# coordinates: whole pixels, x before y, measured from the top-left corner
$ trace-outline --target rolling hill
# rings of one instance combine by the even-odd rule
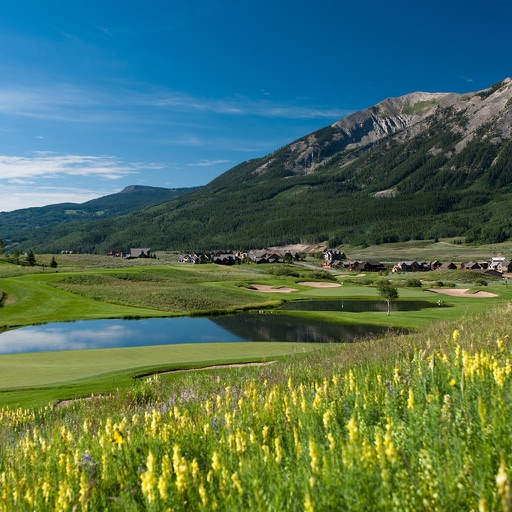
[[[39,251],[56,251],[64,246],[79,251],[105,251],[112,247],[149,246],[155,249],[238,249],[291,243],[328,241],[331,247],[342,243],[363,244],[454,236],[466,237],[467,241],[478,243],[501,241],[512,237],[512,80],[508,78],[485,90],[467,94],[418,92],[386,100],[295,141],[265,157],[244,162],[229,170],[205,186],[188,194],[123,216],[67,226],[61,224],[44,240],[28,237],[19,241]]]
[[[93,219],[104,219],[121,216],[180,196],[190,192],[194,188],[168,189],[164,188],[134,185],[127,187],[118,193],[105,196],[82,203],[63,203],[39,207],[21,209],[9,212],[0,212],[0,236],[6,244],[19,243],[29,240],[31,245],[38,245],[37,240],[42,240],[56,236],[61,232],[71,231],[84,222]]]

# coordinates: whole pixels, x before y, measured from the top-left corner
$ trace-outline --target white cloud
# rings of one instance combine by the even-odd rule
[[[0,212],[5,211],[10,211],[32,207],[36,207],[67,202],[78,203],[82,203],[101,196],[106,195],[111,192],[103,192],[96,190],[87,190],[75,188],[61,188],[37,187],[5,186],[0,189]]]
[[[52,178],[64,176],[93,176],[110,180],[116,180],[143,170],[164,168],[166,165],[155,163],[128,163],[111,156],[64,155],[46,152],[36,152],[29,156],[16,156],[0,155],[0,180],[22,180],[39,177]]]

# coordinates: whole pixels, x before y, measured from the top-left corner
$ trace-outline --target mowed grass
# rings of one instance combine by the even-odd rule
[[[16,354],[0,355],[0,406],[12,404],[19,405],[43,406],[49,402],[95,393],[104,393],[133,385],[134,376],[186,368],[200,368],[206,365],[266,361],[288,354],[299,353],[321,348],[318,344],[277,342],[235,342],[228,343],[189,344],[122,348]]]

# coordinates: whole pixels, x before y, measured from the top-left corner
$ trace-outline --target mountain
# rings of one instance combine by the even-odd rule
[[[127,187],[118,193],[108,195],[79,204],[75,203],[63,203],[40,207],[21,209],[9,212],[0,212],[0,236],[8,245],[11,240],[18,243],[28,240],[36,247],[35,240],[43,240],[54,237],[54,230],[59,227],[58,232],[71,230],[85,221],[93,219],[103,219],[121,216],[183,195],[196,189],[190,188],[170,189],[135,185]]]
[[[485,90],[466,94],[417,92],[397,98],[390,98],[295,141],[267,156],[241,163],[198,190],[186,195],[107,222],[100,220],[53,238],[41,245],[32,244],[35,249],[56,250],[63,246],[79,250],[106,250],[113,247],[133,245],[164,249],[248,248],[291,243],[329,241],[331,247],[342,243],[371,244],[412,239],[460,236],[477,243],[502,241],[512,236],[512,80],[508,78]]]

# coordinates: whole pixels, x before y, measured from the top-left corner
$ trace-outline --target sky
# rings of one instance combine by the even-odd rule
[[[64,202],[78,203],[120,191],[130,184],[174,188],[202,186],[240,162],[264,156],[297,139],[385,99],[417,91],[463,93],[484,89],[512,75],[512,0],[360,0],[198,0],[192,1],[142,0],[3,0],[0,16],[0,212]]]

